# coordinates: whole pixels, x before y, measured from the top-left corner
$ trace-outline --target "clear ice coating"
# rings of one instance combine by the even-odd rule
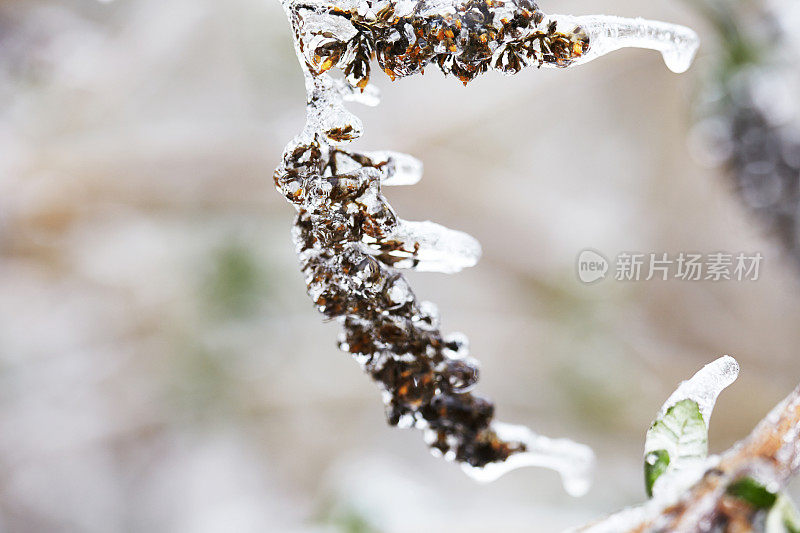
[[[732,357],[726,355],[706,365],[691,378],[681,383],[661,408],[658,418],[662,417],[670,407],[683,400],[689,399],[697,403],[707,428],[709,424],[711,415],[717,399],[721,392],[736,380],[740,370],[738,362]]]
[[[511,75],[530,65],[564,67],[582,63],[619,48],[635,46],[661,50],[673,70],[686,70],[698,45],[692,30],[667,24],[607,17],[546,16],[532,0],[284,0],[283,4],[293,31],[296,54],[306,77],[307,120],[303,131],[288,144],[274,178],[277,189],[297,210],[293,236],[309,295],[321,313],[343,325],[338,347],[350,353],[382,390],[389,424],[422,429],[432,452],[459,463],[474,478],[489,480],[519,466],[543,466],[560,471],[567,492],[577,495],[587,491],[594,458],[590,448],[569,441],[549,439],[524,428],[494,422],[494,404],[473,392],[479,373],[477,361],[469,357],[467,339],[460,334],[442,335],[435,305],[418,300],[400,272],[406,270],[452,273],[477,264],[481,246],[469,235],[429,222],[410,222],[398,217],[381,192],[384,185],[413,185],[422,178],[422,164],[411,156],[389,151],[358,152],[344,147],[363,133],[362,122],[344,106],[347,101],[376,106],[381,94],[369,81],[374,63],[392,80],[421,72],[431,64],[465,84],[491,68]]]
[[[559,472],[565,491],[575,497],[586,495],[591,485],[595,459],[593,451],[587,446],[565,439],[553,439],[536,434],[524,426],[495,422],[491,425],[500,438],[522,442],[526,444],[526,451],[511,456],[502,463],[490,463],[481,468],[473,467],[467,464],[462,465],[462,469],[471,477],[482,482],[490,482],[517,468],[533,466],[550,468]]]
[[[409,155],[397,152],[387,151],[376,151],[363,154],[374,161],[386,165],[385,175],[381,177],[381,185],[390,186],[400,186],[413,185],[417,183],[421,180],[423,173],[423,165],[421,161]]]
[[[396,228],[386,235],[386,239],[393,243],[392,250],[385,253],[394,258],[393,264],[394,268],[410,268],[423,272],[455,273],[477,264],[481,254],[481,247],[477,240],[465,233],[447,228],[429,221],[422,222],[398,220]],[[382,244],[376,244],[374,250],[382,254]]]
[[[657,479],[652,498],[641,505],[626,509],[586,526],[571,530],[586,533],[617,533],[623,531],[671,532],[708,531],[764,531],[771,533],[797,530],[797,512],[783,490],[800,469],[800,385],[762,420],[746,439],[740,441],[721,455],[700,458],[673,470],[671,460],[668,469]],[[683,418],[686,423],[700,422],[706,425],[719,392],[736,380],[740,367],[731,357],[724,356],[705,367],[692,378],[682,384],[663,406],[658,421],[671,407],[685,405],[690,401],[695,402],[693,420]],[[748,478],[777,497],[776,503],[758,503],[743,492],[731,493],[731,487]],[[678,440],[684,428],[672,427],[673,440]]]
[[[711,416],[717,399],[721,392],[738,378],[739,366],[735,359],[726,355],[705,366],[690,379],[682,382],[661,408],[654,423],[648,431],[645,444],[645,470],[654,498],[663,499],[665,494],[679,494],[693,484],[718,458],[714,457],[708,458],[708,432]]]
[[[575,64],[587,62],[611,52],[624,48],[640,48],[656,50],[661,53],[668,68],[675,73],[684,73],[691,66],[700,44],[699,38],[693,30],[683,26],[639,18],[633,19],[611,16],[596,16],[566,17],[556,16],[552,19],[570,25],[581,26],[588,36],[591,48]]]

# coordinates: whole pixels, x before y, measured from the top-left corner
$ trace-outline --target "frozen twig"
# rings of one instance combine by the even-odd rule
[[[462,335],[442,335],[435,305],[418,300],[402,275],[403,270],[454,272],[476,264],[481,248],[474,238],[431,222],[409,222],[398,217],[382,193],[382,186],[415,184],[421,177],[422,165],[412,157],[388,151],[358,152],[344,148],[344,144],[361,136],[363,123],[344,106],[347,101],[376,106],[379,92],[370,84],[373,61],[393,80],[418,73],[433,65],[465,84],[491,68],[512,75],[527,66],[569,67],[623,47],[643,47],[659,50],[673,70],[686,70],[698,46],[697,36],[687,28],[655,22],[607,17],[574,17],[544,14],[532,0],[283,0],[293,32],[296,52],[306,77],[307,121],[304,130],[288,145],[274,177],[277,188],[298,211],[293,235],[310,296],[323,314],[343,324],[339,347],[352,354],[383,391],[388,421],[393,425],[422,429],[433,452],[463,465],[465,471],[479,479],[492,479],[514,467],[527,465],[546,466],[560,471],[567,491],[578,496],[588,489],[594,456],[588,447],[564,440],[551,440],[523,428],[495,422],[492,402],[472,392],[478,378],[478,364],[468,356],[467,340]]]

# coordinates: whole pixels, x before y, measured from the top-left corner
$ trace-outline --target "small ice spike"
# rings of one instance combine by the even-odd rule
[[[363,123],[344,106],[347,101],[377,106],[380,92],[369,82],[375,62],[392,80],[419,73],[432,64],[466,84],[491,68],[512,75],[527,66],[565,67],[586,62],[621,47],[644,47],[661,51],[673,71],[686,70],[697,47],[697,38],[689,29],[660,23],[605,17],[546,16],[532,0],[337,0],[283,0],[294,36],[296,54],[306,76],[307,120],[304,130],[288,145],[273,177],[278,191],[298,210],[293,236],[310,297],[325,316],[342,324],[339,347],[352,354],[382,390],[388,421],[393,425],[422,429],[433,452],[461,464],[473,477],[490,480],[518,466],[545,466],[560,471],[567,492],[578,495],[587,491],[594,457],[590,449],[574,442],[538,436],[526,429],[494,422],[494,404],[472,392],[479,374],[477,361],[469,357],[466,339],[459,335],[442,335],[435,305],[418,300],[402,275],[403,270],[453,273],[476,264],[480,256],[480,244],[470,236],[430,222],[409,222],[398,217],[382,193],[382,185],[412,185],[422,177],[422,164],[411,156],[388,151],[362,152],[346,149],[345,144],[361,136]]]
[[[535,434],[526,427],[495,422],[491,425],[500,438],[524,442],[526,446],[526,451],[512,455],[503,462],[490,463],[481,468],[476,468],[464,463],[462,467],[466,474],[480,482],[490,482],[515,469],[533,466],[550,468],[559,472],[565,491],[572,496],[578,497],[586,494],[590,488],[595,462],[594,454],[590,447],[565,439],[553,439]]]

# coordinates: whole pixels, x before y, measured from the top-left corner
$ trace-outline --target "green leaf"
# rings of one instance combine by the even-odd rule
[[[773,507],[778,499],[778,495],[770,491],[763,485],[749,477],[745,477],[729,485],[727,493],[746,502],[753,507],[760,510],[769,509]]]
[[[666,410],[663,416],[655,420],[647,434],[645,445],[645,479],[647,494],[652,497],[653,487],[657,479],[668,470],[679,469],[690,462],[704,459],[708,452],[708,429],[701,413],[698,403],[689,399],[685,399],[678,402]]]
[[[776,493],[769,490],[762,484],[749,477],[744,477],[731,484],[727,489],[726,493],[742,500],[757,510],[767,511],[764,529],[765,533],[800,533],[800,514],[790,498],[784,493]]]
[[[652,488],[658,478],[667,470],[670,463],[670,458],[668,452],[665,450],[656,450],[646,455],[645,460],[645,465],[644,469],[646,489],[648,497],[653,497]]]

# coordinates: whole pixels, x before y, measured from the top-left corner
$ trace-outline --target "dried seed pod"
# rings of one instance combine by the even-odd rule
[[[466,339],[460,335],[442,336],[435,305],[418,301],[398,269],[453,272],[475,264],[480,254],[479,243],[467,235],[429,222],[401,221],[381,193],[381,185],[413,184],[421,177],[421,164],[409,156],[387,152],[355,153],[338,146],[361,135],[361,122],[344,107],[344,101],[358,100],[361,93],[368,95],[360,101],[375,104],[375,93],[368,91],[372,58],[392,80],[421,72],[431,63],[466,84],[490,68],[513,74],[528,65],[563,67],[582,62],[623,46],[643,45],[674,53],[676,39],[692,44],[691,30],[654,23],[592,17],[579,18],[544,15],[532,0],[471,0],[443,2],[377,0],[313,1],[283,0],[293,30],[298,57],[305,70],[308,99],[308,121],[302,134],[290,144],[274,176],[276,187],[298,210],[293,236],[310,297],[325,316],[342,322],[339,347],[352,355],[382,388],[389,424],[427,429],[426,438],[434,451],[470,467],[481,468],[519,454],[529,455],[516,463],[543,464],[556,454],[547,441],[527,431],[501,433],[499,424],[493,423],[494,404],[470,392],[478,380],[478,363],[468,357]],[[566,477],[586,474],[593,459],[590,449],[574,444],[550,463]],[[334,79],[329,72],[340,69],[345,81]],[[614,42],[609,28],[625,38]],[[587,486],[585,481],[564,486]]]

